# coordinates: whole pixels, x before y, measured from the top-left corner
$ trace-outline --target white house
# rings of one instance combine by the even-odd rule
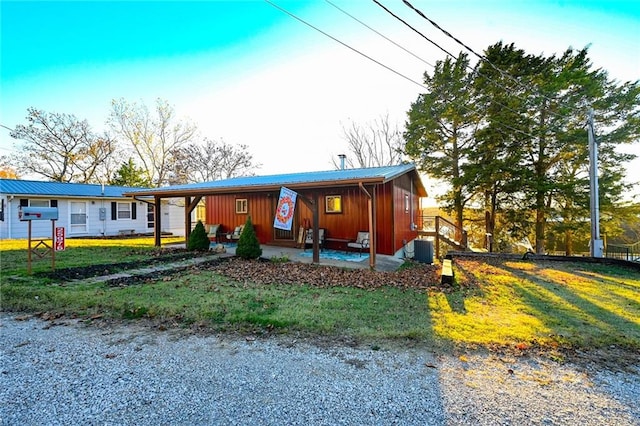
[[[155,220],[154,215],[153,198],[140,197],[134,200],[121,194],[142,188],[121,187],[92,184],[64,183],[6,179],[0,179],[0,239],[20,239],[28,237],[28,225],[26,221],[19,221],[19,207],[58,207],[58,219],[55,223],[56,227],[64,227],[66,236],[71,237],[86,237],[115,236],[127,234],[153,234]],[[184,237],[183,208],[168,200],[163,200],[161,208],[162,220],[162,232]],[[49,220],[32,220],[32,237],[51,238],[52,228]]]

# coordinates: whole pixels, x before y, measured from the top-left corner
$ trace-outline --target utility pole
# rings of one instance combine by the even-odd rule
[[[595,137],[593,113],[593,109],[589,110],[587,127],[589,147],[589,164],[590,186],[590,202],[591,224],[590,256],[599,258],[603,257],[604,246],[603,241],[600,237],[599,216],[599,196],[598,173],[598,159],[597,142]]]

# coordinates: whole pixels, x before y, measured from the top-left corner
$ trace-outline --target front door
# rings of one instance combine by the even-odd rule
[[[155,220],[155,205],[148,202],[147,207],[147,227],[148,229],[152,229],[154,228]]]
[[[87,232],[87,206],[86,202],[70,202],[70,221],[69,234],[79,234]]]

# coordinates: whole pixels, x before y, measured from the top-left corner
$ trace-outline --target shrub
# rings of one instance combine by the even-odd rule
[[[190,233],[188,241],[187,248],[190,251],[205,251],[209,249],[210,242],[203,224],[199,219],[193,231]]]
[[[237,244],[236,255],[244,259],[257,259],[263,254],[253,226],[250,217],[248,217]]]

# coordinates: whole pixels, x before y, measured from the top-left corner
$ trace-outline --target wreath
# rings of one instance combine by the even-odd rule
[[[294,210],[294,205],[293,201],[290,196],[285,196],[281,198],[278,206],[276,214],[276,220],[281,223],[286,223],[292,218]]]

